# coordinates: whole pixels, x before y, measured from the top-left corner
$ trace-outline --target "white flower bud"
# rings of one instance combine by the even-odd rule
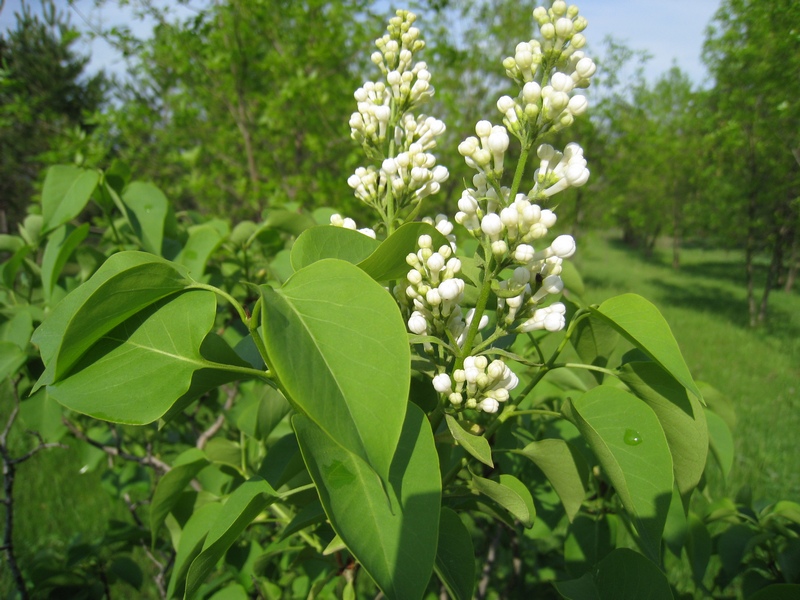
[[[423,315],[419,311],[414,311],[410,317],[408,321],[408,327],[410,332],[420,335],[424,335],[427,331],[427,321]]]
[[[504,255],[508,252],[508,247],[507,243],[503,240],[498,240],[491,243],[491,249],[494,256],[500,257]]]
[[[485,138],[490,135],[492,130],[492,126],[490,122],[486,120],[480,120],[476,125],[475,130],[477,135],[481,138]]]
[[[440,296],[443,300],[454,300],[460,296],[463,291],[463,281],[460,279],[447,279],[440,284],[438,288]]]
[[[576,245],[574,239],[571,235],[559,235],[553,242],[550,247],[555,255],[561,258],[568,258],[574,254],[576,249]]]
[[[442,300],[441,296],[437,288],[432,288],[425,294],[426,301],[429,305],[433,306],[437,306],[441,304]]]
[[[560,276],[554,275],[550,275],[543,279],[541,290],[545,291],[549,294],[555,294],[560,293],[563,289],[564,285],[562,280]]]
[[[521,244],[517,246],[514,252],[514,259],[518,262],[524,264],[532,260],[534,253],[534,249],[532,246],[525,244]]]
[[[450,378],[446,373],[441,373],[434,377],[432,382],[435,390],[440,393],[452,394],[452,386]]]
[[[481,230],[492,238],[499,236],[503,229],[503,224],[499,216],[494,213],[488,213],[483,218],[481,222]]]
[[[478,409],[484,412],[491,413],[496,413],[499,409],[499,403],[496,399],[487,397],[482,400],[478,405]]]
[[[445,264],[445,260],[443,256],[437,252],[431,255],[427,260],[426,265],[431,273],[435,273],[437,274],[444,268]]]

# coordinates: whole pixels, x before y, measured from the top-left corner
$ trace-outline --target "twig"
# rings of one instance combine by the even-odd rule
[[[234,399],[238,392],[238,385],[234,385],[226,388],[227,398],[222,411],[211,426],[200,434],[195,445],[199,449],[203,449],[209,439],[213,437],[218,432],[225,422],[226,414],[232,407]]]
[[[171,471],[171,466],[148,453],[147,455],[143,457],[130,454],[122,450],[118,447],[105,445],[92,439],[79,429],[68,419],[65,418],[61,420],[75,437],[101,450],[110,456],[114,456],[153,468],[164,473]]]
[[[487,589],[490,582],[490,578],[492,570],[493,564],[496,558],[496,551],[499,544],[502,533],[502,529],[499,524],[496,529],[496,532],[487,552],[486,560],[482,570],[482,577],[478,587],[478,592],[477,596],[478,600],[483,600],[486,596]]]
[[[22,600],[27,600],[29,596],[24,578],[19,567],[15,552],[13,537],[14,515],[14,506],[13,491],[17,465],[31,458],[39,451],[46,448],[61,447],[66,449],[66,446],[56,443],[44,443],[39,433],[30,432],[40,441],[37,446],[25,454],[16,458],[12,458],[8,446],[8,436],[19,412],[20,402],[17,387],[18,380],[12,382],[12,386],[14,398],[14,406],[0,435],[0,453],[3,463],[3,484],[4,496],[0,501],[6,508],[5,530],[1,550],[5,552],[7,561],[18,592]]]

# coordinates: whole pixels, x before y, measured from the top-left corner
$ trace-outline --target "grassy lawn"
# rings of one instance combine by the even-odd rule
[[[626,292],[638,293],[657,305],[669,323],[695,378],[710,383],[729,398],[736,410],[738,421],[734,432],[736,456],[733,472],[725,492],[734,493],[743,485],[751,486],[754,500],[800,499],[800,473],[795,462],[800,454],[800,442],[796,434],[800,429],[800,292],[787,293],[775,289],[770,296],[768,322],[765,327],[755,330],[749,329],[742,253],[737,251],[687,249],[681,254],[682,266],[678,271],[671,268],[671,248],[660,247],[652,259],[645,258],[606,236],[591,234],[581,238],[575,261],[585,279],[588,302],[599,302],[610,296]]]

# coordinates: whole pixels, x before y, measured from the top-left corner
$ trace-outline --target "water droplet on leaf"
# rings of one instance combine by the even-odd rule
[[[624,434],[624,441],[627,445],[634,446],[639,445],[643,440],[641,434],[637,431],[633,429],[627,429]]]

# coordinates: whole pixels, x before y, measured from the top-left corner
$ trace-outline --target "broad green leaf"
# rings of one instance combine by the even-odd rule
[[[186,585],[187,574],[195,558],[199,555],[203,548],[203,544],[209,531],[222,511],[223,505],[215,502],[203,505],[193,513],[182,530],[169,583],[167,594],[167,598],[183,597]]]
[[[202,276],[205,270],[206,265],[211,255],[221,243],[223,239],[218,229],[210,224],[203,224],[189,228],[189,238],[175,261],[186,267],[188,271],[194,278],[198,278]]]
[[[317,498],[302,508],[286,526],[281,533],[281,539],[284,539],[308,527],[325,521],[326,517],[324,510],[321,503]]]
[[[259,384],[252,393],[257,394],[257,398],[246,408],[240,414],[236,422],[239,429],[248,435],[259,440],[265,440],[276,426],[290,411],[291,407],[284,397],[275,389],[265,384]]]
[[[457,514],[453,510],[442,506],[439,524],[439,534],[434,568],[437,575],[445,585],[451,597],[457,600],[472,600],[475,582],[475,555],[471,535]]]
[[[737,420],[736,413],[732,403],[729,398],[708,383],[700,381],[698,385],[702,393],[705,404],[710,410],[722,418],[731,430],[735,429]]]
[[[12,377],[27,361],[27,353],[21,349],[13,342],[1,340],[0,343],[0,381],[4,380],[8,377]]]
[[[20,419],[26,430],[35,431],[46,442],[57,442],[66,434],[67,429],[62,420],[63,408],[42,389],[27,398],[20,406]]]
[[[305,230],[317,224],[310,215],[291,211],[281,208],[268,209],[266,217],[259,229],[271,228],[288,233],[294,236],[298,236]]]
[[[589,475],[589,468],[585,460],[578,450],[562,439],[544,439],[530,443],[523,449],[514,452],[529,458],[544,474],[553,486],[565,509],[568,518],[571,522],[580,509],[586,493],[586,485]]]
[[[378,284],[357,267],[341,260],[323,259],[297,272],[277,291],[262,285],[262,322],[261,333],[271,364],[293,403],[337,442],[369,463],[381,476],[386,477],[403,424],[410,382],[410,354],[404,322],[392,297]]]
[[[646,402],[655,413],[659,420],[666,436],[672,456],[675,481],[686,509],[692,492],[698,484],[704,471],[708,452],[708,429],[704,410],[700,402],[661,367],[656,362],[630,362],[620,368],[620,378],[631,390],[637,396]]]
[[[332,527],[388,598],[396,600],[414,600],[422,597],[430,579],[435,559],[438,536],[441,496],[441,483],[438,459],[430,426],[422,411],[414,405],[409,405],[401,436],[387,480],[383,480],[358,456],[339,445],[308,418],[300,414],[293,416],[293,422],[304,458]]]
[[[100,178],[100,173],[95,170],[89,170],[67,165],[55,165],[48,170],[42,190],[43,229],[47,231],[52,230],[78,216],[90,199]]]
[[[0,280],[5,287],[9,289],[13,289],[15,285],[15,281],[20,268],[23,264],[30,253],[34,250],[34,246],[24,245],[14,252],[10,258],[0,265]]]
[[[562,412],[579,430],[600,463],[637,528],[642,548],[657,560],[659,555],[662,534],[672,494],[673,482],[673,469],[671,456],[665,435],[655,414],[647,405],[623,390],[608,386],[598,386],[575,400],[565,402]]]
[[[608,321],[617,331],[661,366],[698,398],[702,399],[701,394],[691,375],[669,326],[655,306],[640,296],[633,294],[624,294],[605,301],[598,308],[592,308],[593,314]]]
[[[584,317],[577,322],[570,341],[584,363],[600,367],[606,367],[609,359],[619,340],[619,334],[607,321],[590,316],[589,318]],[[596,371],[590,371],[598,383],[602,383],[604,374]]]
[[[608,515],[595,515],[579,514],[569,525],[564,543],[564,553],[565,565],[568,573],[573,576],[578,576],[593,569],[598,562],[614,549],[613,537]]]
[[[404,278],[410,269],[405,257],[410,253],[415,253],[418,249],[417,244],[418,238],[422,235],[429,235],[432,239],[432,246],[434,251],[443,245],[449,245],[448,239],[431,225],[421,222],[414,222],[404,224],[385,240],[380,245],[372,254],[358,265],[362,269],[376,281],[384,281]]]
[[[510,475],[500,475],[500,482],[473,475],[472,480],[472,486],[478,491],[491,499],[510,513],[514,518],[519,520],[526,527],[532,527],[535,516],[535,511],[530,491],[516,478]]]
[[[266,507],[277,499],[277,494],[265,480],[256,476],[243,483],[229,497],[218,514],[206,536],[201,553],[192,561],[186,580],[186,590],[184,596],[186,600],[193,598],[204,581],[228,549],[251,523]]]
[[[563,597],[569,600],[674,600],[668,579],[656,565],[640,554],[627,548],[619,548],[608,554],[598,565],[594,572],[589,572],[577,580],[555,583],[556,588]]]
[[[26,350],[30,341],[33,330],[33,315],[29,306],[20,305],[15,312],[7,308],[9,315],[13,315],[7,321],[0,323],[0,340],[10,342],[16,345],[21,350]]]
[[[42,289],[45,301],[49,303],[53,289],[64,266],[74,250],[81,244],[88,234],[90,225],[86,223],[76,228],[66,224],[50,234],[43,256],[41,268],[42,274]]]
[[[485,437],[479,435],[475,435],[466,431],[458,421],[450,415],[445,415],[447,425],[454,439],[471,455],[478,460],[490,467],[494,467],[491,454],[491,448],[488,441]]]
[[[128,556],[117,556],[108,567],[108,572],[112,577],[123,581],[127,583],[137,590],[140,590],[144,579],[144,576],[139,565]]]
[[[242,448],[240,444],[223,437],[218,436],[209,440],[204,449],[206,455],[211,462],[222,466],[226,466],[242,475]],[[225,469],[223,471],[231,472]]]
[[[291,251],[291,260],[292,268],[296,271],[317,261],[326,258],[337,258],[353,264],[357,264],[365,259],[377,249],[380,242],[366,235],[346,228],[326,225],[309,228],[301,233],[293,245]]]
[[[250,596],[245,588],[242,585],[238,584],[230,584],[214,593],[208,600],[249,600]]]
[[[688,518],[688,534],[685,546],[691,569],[693,578],[696,584],[702,584],[711,555],[712,551],[712,540],[709,532],[702,520],[696,515],[690,512]]]
[[[149,183],[135,181],[126,187],[122,195],[122,199],[127,209],[127,217],[144,250],[156,255],[161,256],[165,221],[169,206],[169,202],[161,190]]]
[[[724,479],[728,478],[733,467],[734,457],[734,440],[730,429],[724,420],[714,412],[709,410],[705,410],[708,428],[709,438],[709,447],[710,451],[720,468]]]
[[[201,449],[191,448],[178,456],[175,460],[171,469],[159,480],[153,495],[150,506],[150,529],[154,545],[157,538],[157,532],[167,515],[177,503],[184,489],[200,470],[210,463]]]
[[[673,489],[673,496],[667,516],[663,536],[665,546],[680,560],[688,533],[688,521],[687,514],[685,513],[681,496],[676,484]]]
[[[58,381],[97,340],[136,313],[165,297],[184,289],[193,284],[183,268],[150,254],[138,252],[121,252],[111,256],[86,283],[79,287],[62,300],[34,333],[31,341],[38,345],[46,368],[33,390]]]
[[[180,409],[207,391],[229,381],[250,377],[240,369],[246,365],[229,347],[227,355],[217,347],[226,344],[211,332],[217,310],[214,293],[202,290],[192,290],[161,301],[138,313],[100,339],[78,362],[64,378],[47,388],[52,397],[70,409],[99,419],[128,424],[146,424],[163,417],[175,406]]]

